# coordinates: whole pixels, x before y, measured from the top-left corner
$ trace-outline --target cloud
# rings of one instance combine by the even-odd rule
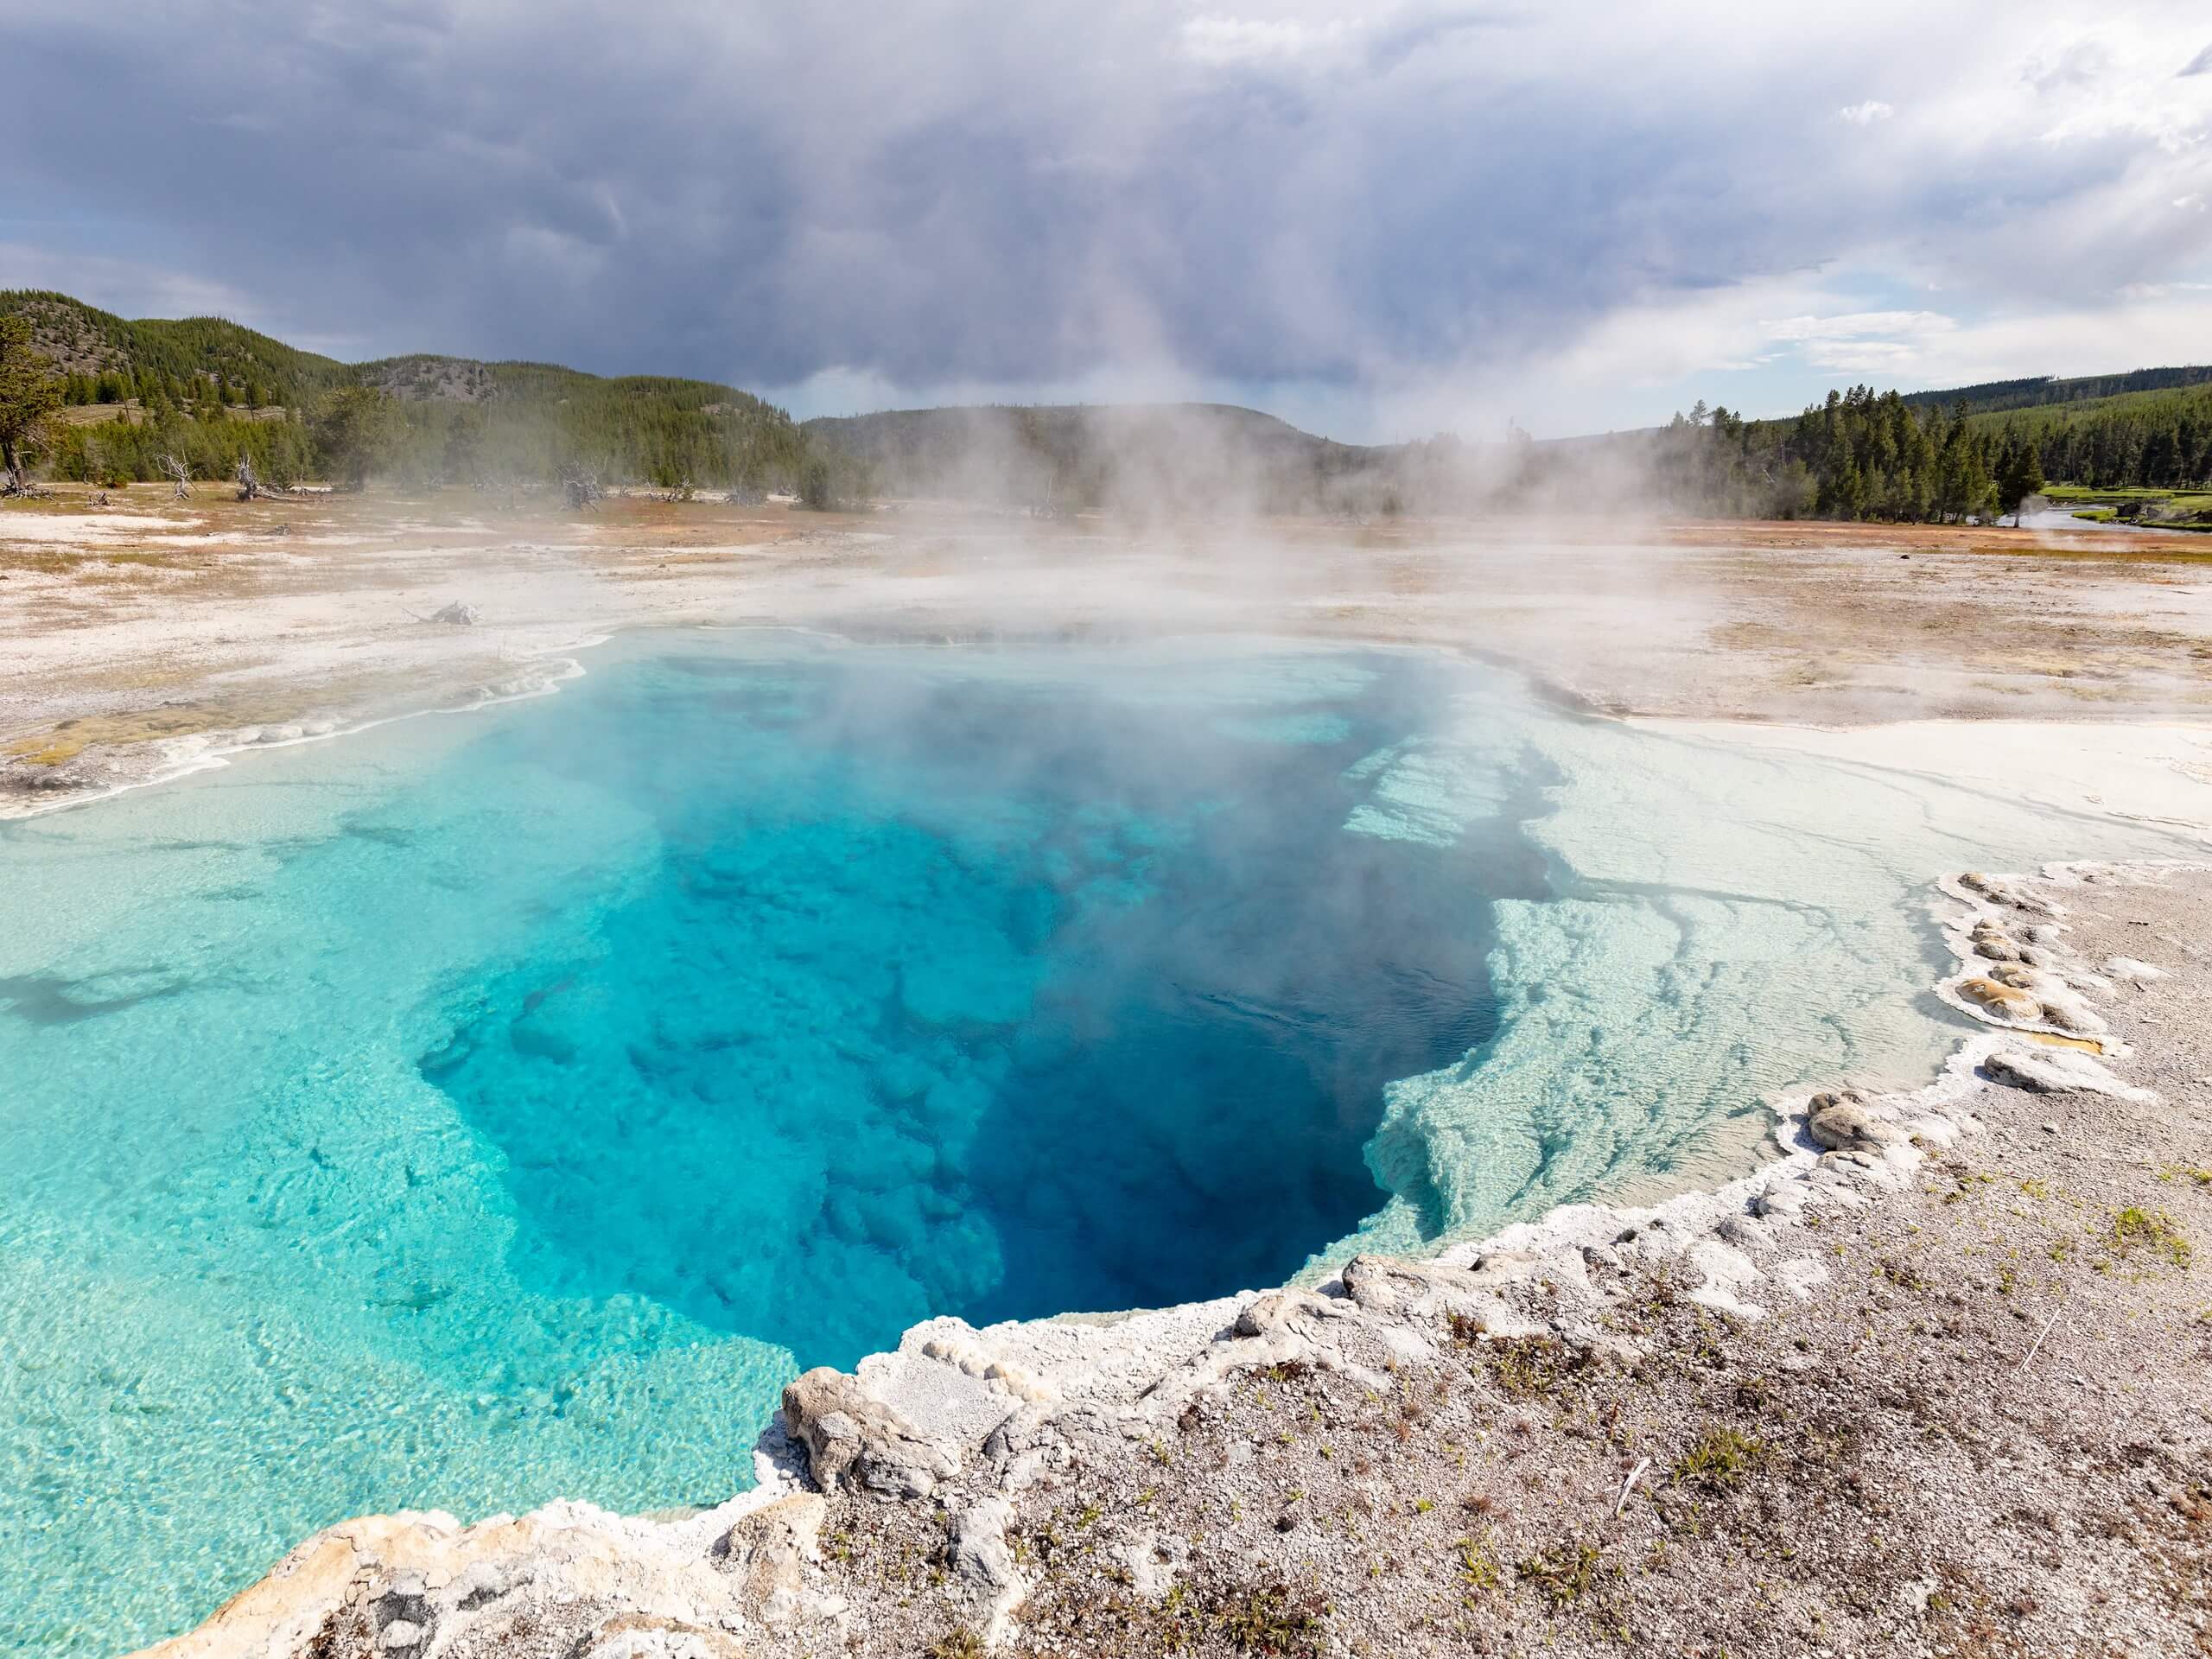
[[[1948,331],[1956,326],[1953,319],[1942,314],[1925,311],[1884,311],[1853,313],[1823,316],[1804,315],[1777,320],[1764,325],[1769,337],[1776,340],[1829,342],[1859,340],[1875,335],[1923,334]]]
[[[1806,364],[1821,370],[1896,376],[1911,373],[1925,356],[1928,340],[1956,329],[1952,317],[1929,311],[1883,311],[1786,318],[1765,325],[1769,340],[1798,346]]]
[[[372,0],[340,10],[250,0],[111,0],[16,22],[0,139],[11,158],[0,283],[44,270],[124,312],[212,308],[365,354],[425,348],[712,377],[822,397],[912,402],[939,389],[1279,391],[1321,419],[1332,406],[1385,431],[1428,414],[1542,411],[1548,429],[1618,424],[1625,391],[1700,373],[1758,378],[1779,399],[1826,365],[1929,362],[1939,337],[1919,327],[1771,338],[1762,320],[1868,316],[1939,287],[1961,334],[1980,316],[2092,315],[2127,284],[2187,283],[2207,275],[2200,202],[2212,193],[2212,119],[2201,79],[2175,76],[2171,41],[2197,21],[2195,6],[2162,0],[2085,25],[2071,0],[1926,6],[1871,0],[1846,16],[1732,1],[1670,14],[1614,0],[1574,8],[1425,0],[1244,0],[859,4],[670,0],[647,15],[597,0]],[[1885,127],[1883,144],[1838,144],[1837,121]]]
[[[1338,18],[1319,22],[1229,17],[1210,15],[1192,19],[1183,26],[1181,36],[1183,53],[1195,62],[1210,65],[1287,61],[1338,55],[1355,33],[1352,24]]]
[[[2208,45],[2196,54],[2178,73],[2179,77],[2184,78],[2212,73],[2212,45]]]

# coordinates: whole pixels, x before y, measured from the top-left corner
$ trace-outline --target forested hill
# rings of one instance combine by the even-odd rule
[[[1954,389],[1903,393],[1904,402],[1916,407],[1955,410],[1962,406],[1968,414],[1994,413],[2110,397],[2125,393],[2176,390],[2212,383],[2212,366],[2183,366],[2141,369],[2121,373],[2062,378],[2045,376],[1974,385]]]
[[[200,478],[229,477],[244,457],[271,482],[315,475],[352,484],[379,474],[408,484],[471,483],[514,488],[566,477],[755,491],[794,487],[817,505],[885,494],[953,497],[1055,513],[1087,510],[1385,514],[1650,506],[1728,516],[1934,520],[2010,512],[2024,496],[2059,485],[2115,499],[2114,511],[2212,527],[2212,368],[2179,366],[2068,379],[2033,378],[1914,394],[1853,387],[1785,420],[1754,420],[1701,404],[1664,428],[1580,440],[1471,443],[1449,435],[1402,446],[1361,447],[1314,435],[1257,410],[1214,404],[915,409],[798,423],[750,393],[718,382],[656,377],[603,378],[554,365],[416,355],[346,365],[217,318],[130,321],[51,291],[0,291],[0,319],[18,320],[62,410],[44,426],[32,461],[58,477],[101,480],[156,478],[174,457]]]
[[[757,489],[798,487],[807,460],[805,442],[789,416],[745,391],[713,382],[652,377],[607,378],[557,365],[417,355],[353,365],[306,352],[220,318],[129,321],[55,292],[0,290],[0,316],[22,316],[30,326],[30,346],[59,372],[64,416],[54,427],[48,467],[62,478],[147,480],[161,475],[163,456],[180,456],[196,477],[230,477],[242,455],[273,481],[321,473],[353,480],[378,473],[412,483],[541,481],[564,474],[594,474],[609,480]]]
[[[810,438],[840,449],[864,465],[880,489],[893,495],[933,495],[1007,502],[1055,512],[1100,509],[1200,509],[1245,504],[1279,512],[1319,510],[1376,471],[1386,452],[1316,437],[1261,411],[1229,404],[1179,404],[942,407],[820,418],[804,423]]]
[[[1374,514],[1652,506],[1733,517],[1938,521],[2007,513],[2049,485],[2173,494],[2171,499],[2124,501],[2118,509],[2194,524],[2212,502],[2197,497],[2212,474],[2212,370],[2181,367],[2069,381],[2019,381],[1938,394],[1840,391],[1793,418],[1754,421],[1702,404],[1665,428],[1581,439],[1473,444],[1446,434],[1418,443],[1369,448],[1332,442],[1251,410],[1216,405],[932,409],[809,422],[809,435],[859,457],[889,493],[1001,500],[1048,512],[1154,505],[1174,509],[1255,505],[1267,512]],[[2019,403],[2042,388],[2048,401]]]
[[[0,315],[22,315],[32,325],[31,344],[68,378],[68,397],[73,403],[117,402],[158,386],[176,400],[194,378],[227,384],[242,399],[251,391],[256,405],[301,404],[352,379],[347,366],[220,318],[129,321],[59,293],[39,290],[0,290]]]
[[[2121,515],[2164,520],[2181,528],[2212,528],[2212,376],[2201,370],[2146,371],[2171,385],[2020,406],[1999,398],[1978,412],[1967,397],[1910,397],[1859,385],[1786,420],[1747,421],[1724,409],[1696,408],[1656,432],[1630,435],[1623,442],[1643,448],[1658,494],[1674,503],[1730,515],[1936,522],[2012,512],[2024,498],[2055,486],[2106,498]]]

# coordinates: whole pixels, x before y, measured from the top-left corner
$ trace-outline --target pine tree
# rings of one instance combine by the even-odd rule
[[[12,482],[22,478],[21,449],[41,437],[50,414],[61,404],[63,383],[47,359],[32,346],[32,325],[26,317],[0,315],[0,467]]]

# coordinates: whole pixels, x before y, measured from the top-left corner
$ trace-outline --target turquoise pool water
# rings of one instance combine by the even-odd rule
[[[797,1368],[852,1362],[932,1313],[990,1319],[1164,1303],[1281,1281],[1382,1201],[1363,1156],[1389,1081],[1450,1060],[1494,1033],[1490,899],[1542,890],[1542,861],[1518,833],[1534,785],[1501,755],[1490,810],[1445,839],[1344,832],[1376,795],[1370,758],[1423,733],[1469,677],[1418,658],[999,652],[984,658],[704,634],[622,644],[556,698],[387,728],[10,829],[0,838],[0,1043],[11,1176],[0,1202],[7,1448],[0,1471],[0,1647],[110,1649],[190,1623],[312,1528],[404,1503],[475,1514],[573,1493],[627,1507],[716,1501],[750,1480],[749,1446]]]
[[[1738,1168],[1755,1154],[1762,1090],[1854,1065],[1925,1072],[1957,1028],[1921,991],[1933,956],[1915,888],[1958,864],[2175,849],[2152,830],[2060,817],[1872,772],[1645,734],[1548,710],[1508,677],[1431,657],[1242,647],[960,652],[850,646],[782,635],[684,633],[624,639],[556,697],[385,727],[0,830],[0,1649],[107,1653],[189,1626],[310,1530],[353,1513],[435,1506],[470,1516],[571,1495],[629,1510],[716,1501],[750,1481],[749,1449],[784,1381],[804,1365],[849,1363],[932,1313],[989,1319],[1166,1303],[1274,1282],[1361,1243],[1409,1249],[1626,1184]]]

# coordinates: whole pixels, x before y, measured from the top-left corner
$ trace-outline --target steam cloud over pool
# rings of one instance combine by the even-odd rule
[[[1888,774],[1651,734],[1548,711],[1508,677],[1428,657],[1231,648],[953,652],[829,645],[779,636],[684,634],[629,639],[558,698],[397,726],[10,829],[0,838],[0,1062],[11,1180],[0,1189],[0,1647],[104,1652],[188,1624],[309,1530],[353,1513],[434,1505],[471,1516],[570,1495],[629,1509],[719,1500],[747,1481],[752,1440],[796,1368],[851,1362],[932,1313],[983,1320],[1192,1300],[1277,1281],[1360,1244],[1411,1249],[1579,1197],[1751,1160],[1764,1090],[1856,1066],[1925,1072],[1955,1030],[1924,996],[1932,944],[1915,889],[1958,864],[2177,851],[2155,829],[2078,821]]]

